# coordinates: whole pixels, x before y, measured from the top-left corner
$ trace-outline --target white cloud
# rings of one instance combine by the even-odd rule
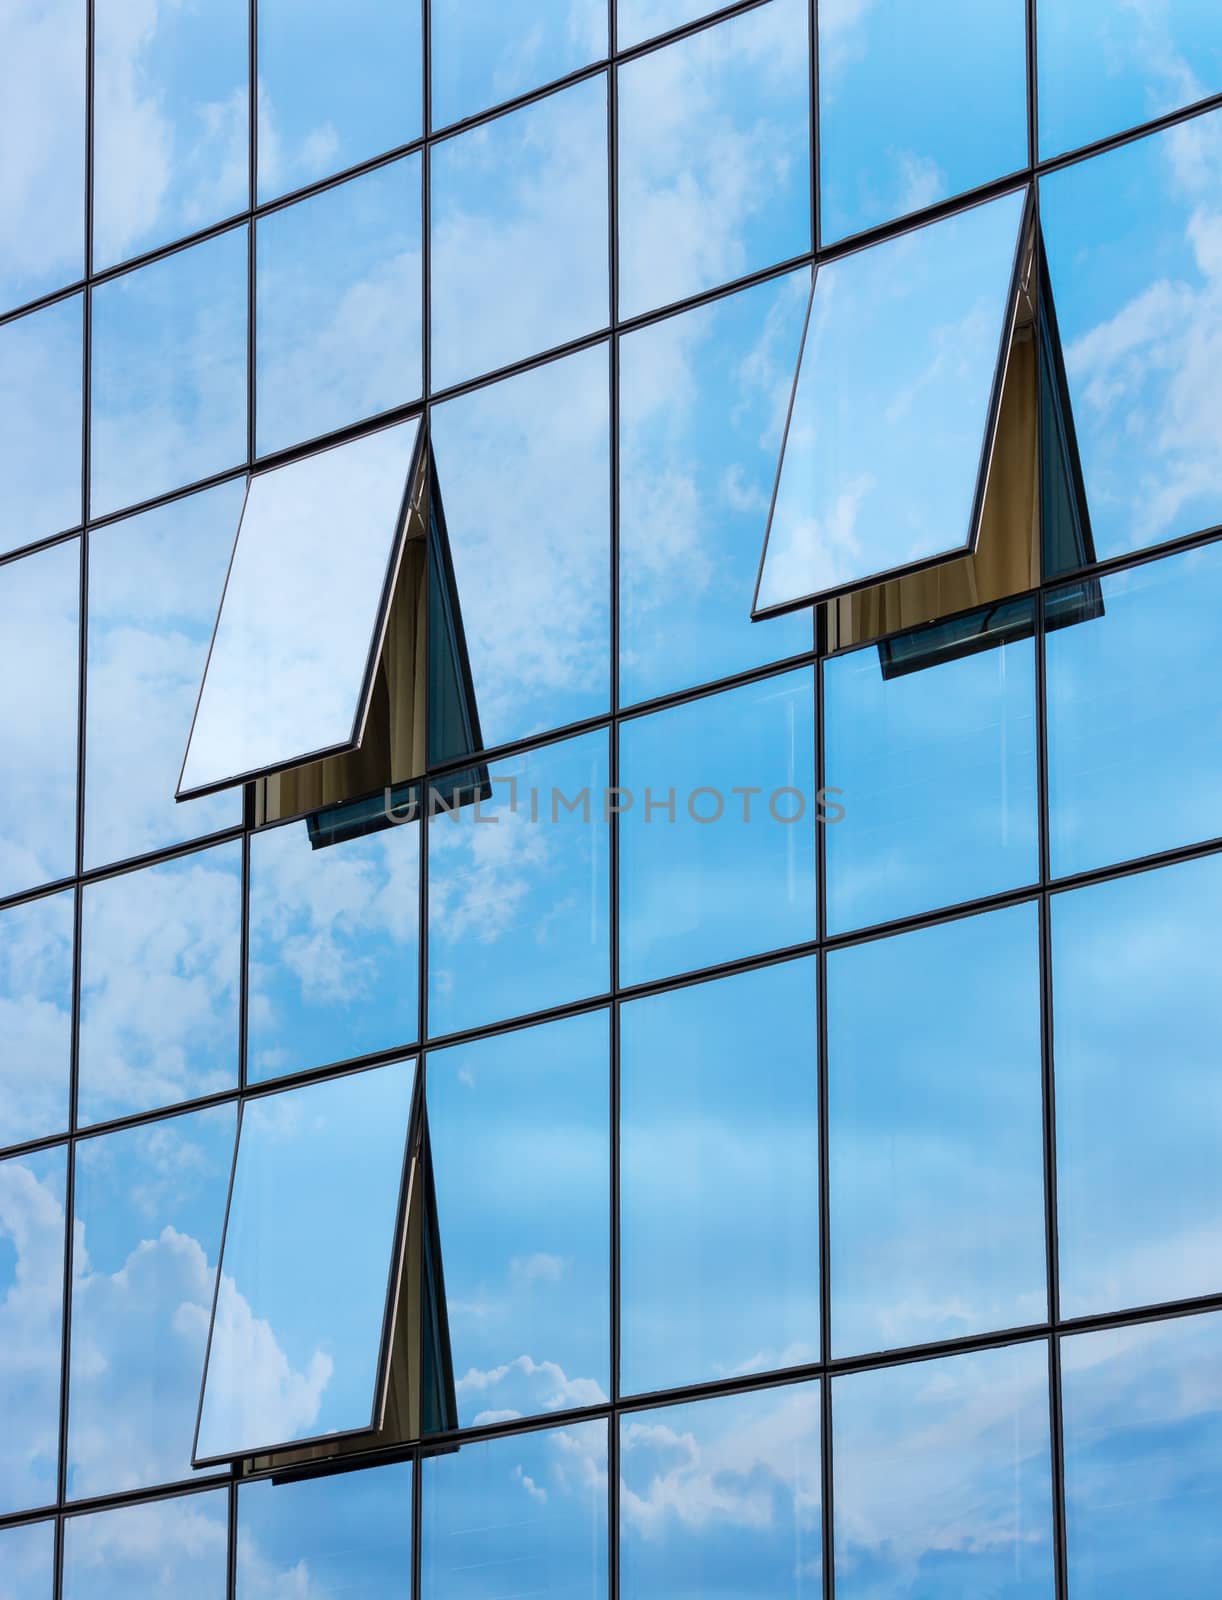
[[[485,1397],[488,1403],[470,1418],[471,1425],[478,1426],[499,1420],[605,1403],[606,1396],[600,1384],[593,1378],[569,1377],[555,1361],[537,1361],[525,1354],[491,1369],[472,1368],[456,1380],[456,1391],[461,1403],[473,1396]],[[498,1399],[509,1402],[495,1405],[491,1402]]]

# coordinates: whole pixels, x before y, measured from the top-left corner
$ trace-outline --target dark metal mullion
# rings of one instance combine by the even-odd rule
[[[248,27],[248,153],[247,287],[246,392],[247,415],[246,419],[247,463],[252,465],[257,455],[256,408],[256,290],[257,278],[255,213],[258,199],[258,0],[249,0]]]
[[[425,497],[432,495],[431,404],[431,186],[432,70],[431,0],[421,0],[421,109],[423,141],[421,149],[421,336],[421,392],[423,400],[422,427],[425,440]],[[429,956],[429,890],[430,818],[426,798],[429,785],[422,778],[418,820],[415,824],[418,857],[417,916],[417,1072],[423,1124],[427,1127],[427,1063]],[[423,1589],[423,1456],[418,1449],[411,1455],[410,1551],[409,1600],[421,1600]],[[426,550],[431,541],[431,509],[426,504],[425,617],[424,767],[430,768],[431,721],[429,667],[429,590],[433,582],[432,564]]]
[[[809,95],[810,207],[810,239],[814,255],[818,256],[822,244],[821,201],[821,145],[819,35],[819,0],[809,0],[808,15],[809,79],[808,83]]]
[[[237,1558],[238,1536],[238,1484],[236,1475],[230,1478],[227,1491],[227,1594],[230,1600],[236,1600],[237,1592]]]
[[[827,900],[827,826],[820,819],[818,798],[827,782],[824,722],[824,666],[827,638],[827,607],[817,607],[814,612],[817,656],[814,667],[815,722],[815,796],[814,817],[817,882],[816,1072],[818,1141],[817,1180],[819,1195],[819,1273],[820,1359],[821,1513],[823,1592],[825,1600],[833,1600],[835,1588],[834,1561],[834,1501],[832,1380],[827,1368],[832,1353],[831,1314],[830,1129],[829,1098]]]
[[[1025,8],[1026,60],[1026,72],[1027,88],[1026,101],[1028,165],[1034,174],[1039,162],[1038,142],[1038,47],[1037,0],[1026,0]]]

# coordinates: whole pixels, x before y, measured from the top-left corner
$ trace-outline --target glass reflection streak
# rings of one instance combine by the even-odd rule
[[[195,1449],[196,1464],[222,1460],[283,1444],[369,1429],[376,1413],[381,1348],[399,1213],[415,1073],[414,1060],[403,1061],[248,1101],[243,1108]]]

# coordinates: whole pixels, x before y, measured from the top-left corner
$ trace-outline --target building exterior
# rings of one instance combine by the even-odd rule
[[[1222,690],[1215,660],[1222,592],[1222,12],[1200,0],[758,0],[714,9],[697,0],[6,0],[0,22],[0,1600],[569,1597],[1132,1598],[1222,1591],[1222,982]]]

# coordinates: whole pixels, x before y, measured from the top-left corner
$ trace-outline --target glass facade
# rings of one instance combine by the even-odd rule
[[[1216,1088],[1222,855],[1222,700],[1213,654],[1221,595],[1222,31],[1212,4],[803,0],[207,1],[17,0],[0,21],[0,1600],[571,1597],[1126,1600],[1222,1589],[1222,1101]]]

